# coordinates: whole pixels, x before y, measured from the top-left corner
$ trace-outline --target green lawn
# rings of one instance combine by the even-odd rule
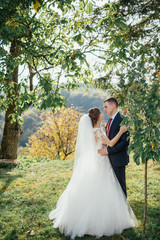
[[[32,161],[23,159],[19,167],[5,168],[0,168],[0,194],[1,198],[0,203],[0,239],[3,240],[26,240],[30,239],[39,240],[43,239],[50,240],[60,240],[64,239],[69,240],[69,237],[64,237],[58,230],[52,228],[52,222],[48,218],[49,212],[54,208],[59,197],[67,185],[72,173],[73,160],[60,161],[56,160],[52,161],[46,160],[39,162],[30,163]],[[131,162],[127,168],[127,176],[128,200],[138,219],[139,227],[134,229],[125,230],[121,235],[110,237],[103,237],[102,240],[112,239],[113,240],[122,240],[120,239],[132,240],[141,239],[142,225],[143,219],[144,167],[143,165],[139,166],[132,162]],[[150,162],[148,170],[148,213],[146,233],[146,240],[160,240],[160,189],[159,185],[160,181],[160,165],[153,166],[152,162]],[[96,238],[87,236],[80,239],[87,240],[91,240]],[[79,240],[80,238],[75,239]]]

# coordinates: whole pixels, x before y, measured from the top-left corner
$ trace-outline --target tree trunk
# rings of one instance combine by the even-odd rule
[[[143,235],[142,240],[145,240],[145,227],[146,223],[147,211],[147,161],[149,160],[146,160],[145,165],[145,197],[144,208],[144,212],[143,227]]]
[[[20,124],[17,122],[11,122],[12,118],[10,115],[15,113],[15,99],[12,97],[16,95],[17,99],[18,97],[18,92],[17,88],[18,80],[18,66],[16,66],[13,71],[12,74],[12,79],[10,80],[6,80],[6,84],[7,84],[13,81],[14,85],[13,93],[8,92],[7,97],[7,98],[11,100],[6,111],[5,116],[5,123],[2,140],[1,147],[1,153],[0,155],[1,159],[16,159],[17,157],[17,153],[20,136],[22,131],[21,130]],[[11,57],[10,61],[14,62],[14,57],[19,53],[20,49],[20,48],[17,43],[16,39],[13,39],[15,40],[11,43],[10,54],[11,52]]]
[[[14,111],[12,108],[12,106],[9,106],[8,110],[6,111],[5,118],[5,124],[4,128],[2,141],[1,146],[1,159],[15,159],[17,158],[17,154],[19,141],[21,134],[21,128],[19,124],[17,122],[13,123],[10,122],[11,118],[11,117],[8,116],[12,113],[14,113]]]

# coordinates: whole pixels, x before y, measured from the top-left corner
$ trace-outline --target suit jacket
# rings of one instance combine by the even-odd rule
[[[111,164],[115,167],[119,167],[127,165],[129,162],[129,157],[127,153],[129,142],[128,135],[129,137],[129,132],[125,132],[121,137],[117,143],[112,147],[107,146],[110,162],[111,160]],[[118,112],[113,121],[110,128],[109,135],[109,139],[112,140],[116,135],[119,131],[120,127],[120,124],[124,117]]]

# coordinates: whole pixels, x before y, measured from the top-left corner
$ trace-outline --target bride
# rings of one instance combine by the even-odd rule
[[[102,156],[98,154],[98,149],[102,148],[102,144],[106,144],[111,147],[114,146],[124,132],[128,130],[127,126],[122,126],[116,136],[111,140],[103,134],[100,128],[100,122],[104,119],[102,114],[98,108],[93,108],[88,111],[88,114],[83,115],[80,119],[76,146],[73,174],[67,187],[58,200],[56,208],[50,212],[49,217],[53,222],[53,228],[59,228],[60,232],[72,238],[85,236],[85,234],[95,236],[98,238],[102,236],[110,236],[114,234],[120,234],[125,229],[138,226],[136,218],[130,206],[112,169],[108,156]]]

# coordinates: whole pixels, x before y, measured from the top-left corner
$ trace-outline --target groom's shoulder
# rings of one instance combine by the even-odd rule
[[[124,116],[124,115],[120,114],[120,116],[123,120]]]
[[[119,111],[118,116],[119,120],[122,121],[124,117]]]

